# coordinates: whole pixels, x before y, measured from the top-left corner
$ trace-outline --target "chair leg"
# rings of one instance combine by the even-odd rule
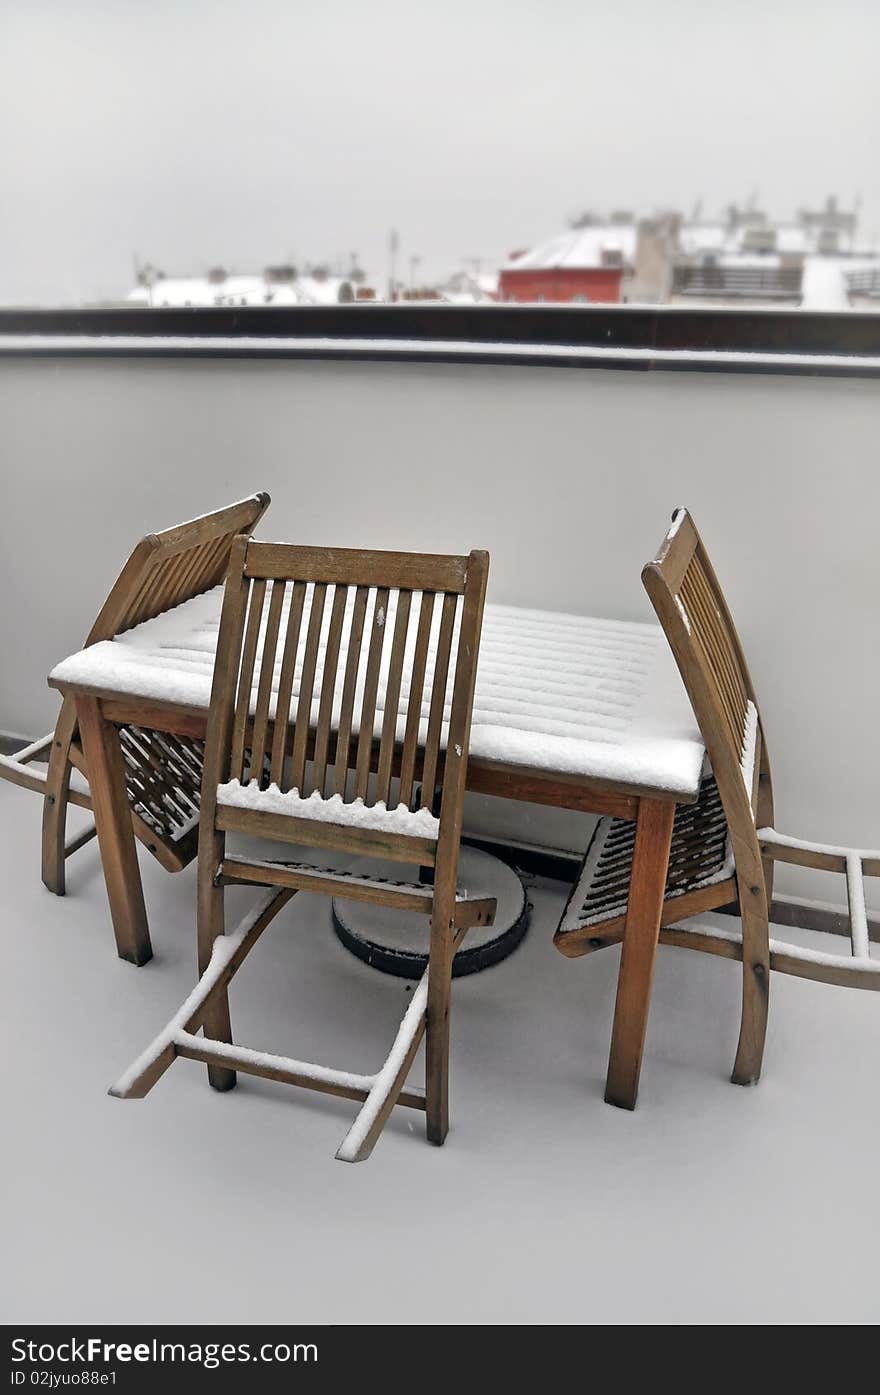
[[[224,887],[214,883],[214,871],[221,863],[224,852],[224,837],[205,828],[202,832],[199,853],[197,897],[198,950],[198,970],[200,978],[208,968],[215,939],[225,933]],[[228,993],[225,983],[212,997],[204,1017],[204,1032],[206,1037],[229,1044],[233,1043]],[[207,1068],[209,1082],[214,1090],[225,1092],[236,1086],[236,1073],[233,1069],[209,1064]]]
[[[443,1144],[449,1128],[449,1046],[452,968],[456,939],[453,919],[435,897],[430,934],[426,1028],[426,1129],[428,1141],[438,1146]]]
[[[67,697],[63,703],[54,734],[47,768],[47,786],[43,809],[41,857],[42,861],[41,874],[44,885],[55,895],[64,896],[66,889],[65,866],[65,843],[69,787],[71,772],[69,752],[76,730],[76,710],[73,701]]]
[[[105,882],[119,957],[141,966],[153,956],[125,781],[125,768],[117,731],[113,724],[104,720],[98,699],[82,695],[77,698],[77,717],[89,779],[93,811]]]
[[[606,1081],[605,1102],[627,1109],[635,1109],[649,1011],[654,967],[659,936],[675,810],[674,803],[644,798],[640,801],[615,1009],[612,1038]]]
[[[734,1084],[747,1085],[756,1084],[760,1077],[768,1022],[770,971],[767,915],[754,912],[741,904],[745,898],[740,892],[743,938],[743,970],[741,1027],[736,1057],[731,1079]]]

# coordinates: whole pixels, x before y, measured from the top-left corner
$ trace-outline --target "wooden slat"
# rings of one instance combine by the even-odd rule
[[[775,972],[837,986],[880,991],[880,972],[861,961],[841,955],[823,962],[808,957],[797,945],[784,946],[782,942],[774,941],[769,952],[770,969]],[[697,925],[678,925],[661,930],[660,943],[712,954],[739,961],[743,958],[742,938],[738,935],[721,936],[718,931]]]
[[[410,886],[378,881],[367,877],[362,878],[304,865],[292,867],[281,863],[268,863],[227,856],[220,867],[220,879],[227,884],[277,885],[318,894],[342,896],[346,899],[384,905],[390,908],[429,914],[433,899],[433,886],[428,883]]]
[[[291,756],[290,772],[284,778],[282,788],[295,788],[305,793],[305,777],[306,755],[310,730],[311,714],[314,686],[327,589],[325,583],[316,583],[313,589],[312,600],[300,678],[300,683]]]
[[[387,803],[389,799],[395,749],[402,676],[411,607],[412,593],[408,591],[398,591],[394,630],[384,700],[384,713],[378,761],[375,800]]]
[[[381,587],[393,577],[393,584],[409,590],[434,590],[461,593],[464,587],[468,558],[348,549],[330,549],[268,543],[253,543],[249,549],[246,566],[246,576],[266,579],[295,577],[308,582],[334,583],[349,586]]]
[[[293,584],[285,634],[276,708],[269,779],[280,787],[282,780],[287,750],[289,716],[306,590],[305,582],[297,581]]]
[[[861,860],[857,853],[853,852],[846,857],[846,880],[853,954],[857,958],[867,959],[870,957],[869,934]]]
[[[422,767],[423,803],[430,806],[437,780],[439,751],[443,724],[449,664],[457,603],[455,595],[445,594],[443,600],[437,647],[431,681],[431,698]]]
[[[406,806],[411,806],[421,718],[422,701],[435,599],[435,592],[424,592],[421,596],[417,632],[409,683],[406,724],[400,770],[399,798]],[[430,805],[431,796],[429,792],[428,799]]]
[[[412,836],[379,832],[321,821],[219,805],[217,809],[216,823],[219,829],[305,846],[324,846],[335,850],[389,859],[417,866],[433,866],[436,858],[436,840]]]
[[[281,616],[286,587],[284,581],[274,581],[272,586],[262,653],[256,707],[254,717],[252,744],[252,768],[255,778],[263,785],[262,775],[266,748],[266,738],[274,677],[275,659]]]
[[[369,589],[364,586],[358,586],[355,593],[348,643],[339,723],[334,764],[334,792],[345,798],[346,785],[349,767],[352,723],[364,628]]]
[[[313,787],[323,794],[326,779],[330,729],[333,711],[341,637],[346,608],[348,592],[346,586],[335,586],[320,686],[320,700],[313,755]]]
[[[346,1072],[337,1072],[335,1078],[330,1071],[319,1077],[310,1072],[309,1064],[262,1052],[256,1053],[244,1047],[230,1046],[180,1032],[175,1038],[174,1045],[177,1056],[215,1066],[232,1069],[276,1082],[310,1089],[317,1092],[357,1101],[366,1101],[372,1087],[372,1078],[363,1076],[363,1085],[353,1085]],[[423,1092],[416,1090],[401,1090],[395,1099],[395,1104],[425,1111],[425,1098]]]
[[[371,759],[376,702],[384,642],[387,626],[389,587],[380,587],[376,592],[372,615],[357,747],[355,787],[355,797],[367,798]]]
[[[248,725],[253,675],[266,587],[266,581],[259,579],[251,583],[250,600],[238,684],[232,742],[231,778],[243,779],[245,759],[245,733]]]
[[[231,538],[238,534],[249,533],[269,506],[270,496],[265,492],[260,492],[211,513],[177,525],[152,535],[158,545],[168,551],[189,547],[195,542],[206,541],[218,534],[227,535]]]
[[[847,868],[846,854],[842,851],[829,851],[816,847],[793,847],[761,839],[760,848],[762,855],[770,859],[788,864],[844,874]]]

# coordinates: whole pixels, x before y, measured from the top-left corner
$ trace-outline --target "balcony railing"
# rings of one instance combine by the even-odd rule
[[[776,300],[781,301],[799,301],[802,293],[802,268],[798,266],[788,267],[751,267],[714,265],[702,266],[681,265],[674,267],[672,289],[673,295]]]

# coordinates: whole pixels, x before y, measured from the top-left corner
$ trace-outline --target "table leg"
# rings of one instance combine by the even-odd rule
[[[102,716],[99,700],[79,695],[76,700],[77,717],[87,771],[103,871],[119,957],[140,966],[151,960],[152,951],[124,773],[124,764],[117,729]]]
[[[642,798],[639,804],[631,878],[616,999],[612,1039],[606,1083],[605,1101],[629,1110],[635,1107],[649,1008],[654,966],[659,935],[675,809],[673,802]]]

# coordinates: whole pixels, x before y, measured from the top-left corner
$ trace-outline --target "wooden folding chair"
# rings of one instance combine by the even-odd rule
[[[442,1144],[448,1129],[449,1006],[453,955],[469,927],[492,923],[496,902],[458,893],[457,872],[472,706],[488,566],[485,552],[457,558],[253,543],[242,537],[234,545],[223,604],[206,744],[198,873],[199,984],[184,1006],[110,1093],[142,1098],[178,1055],[205,1062],[214,1088],[229,1089],[239,1070],[364,1102],[337,1155],[348,1162],[366,1159],[395,1103],[426,1110],[428,1140]],[[429,961],[382,1069],[374,1076],[358,1075],[232,1046],[227,984],[272,918],[298,890],[424,912],[431,915]],[[226,854],[228,832],[433,868],[433,882],[388,880],[299,863],[257,860]],[[270,887],[234,934],[224,935],[224,886],[233,883]],[[406,1077],[426,1031],[426,1091],[404,1088]],[[439,819],[433,813],[435,791],[440,790]]]
[[[849,987],[880,989],[880,961],[870,957],[863,877],[880,875],[880,852],[824,846],[787,837],[773,829],[773,793],[768,751],[754,689],[737,633],[709,558],[689,513],[678,509],[658,557],[644,567],[642,578],[674,654],[707,748],[711,771],[705,774],[696,806],[679,806],[675,816],[659,942],[725,956],[743,963],[743,992],[740,1037],[732,1078],[738,1084],[754,1083],[760,1076],[767,1021],[770,970]],[[634,824],[607,818],[599,822],[553,942],[562,953],[573,958],[622,940],[634,843]],[[769,938],[769,908],[772,901],[773,864],[777,861],[840,872],[846,875],[852,954],[818,952]],[[726,930],[690,920],[692,916],[738,902],[741,929]]]
[[[140,540],[122,569],[84,643],[88,646],[114,637],[223,582],[234,537],[251,531],[270,504],[269,494],[259,493],[245,500]],[[120,729],[134,833],[168,872],[179,871],[193,859],[197,849],[202,743],[129,725]],[[66,842],[67,805],[92,809],[88,778],[78,734],[74,701],[65,697],[54,731],[9,756],[0,756],[0,777],[43,795],[42,878],[48,889],[58,895],[65,894],[65,860],[95,836],[94,823]],[[35,769],[33,765],[47,759],[46,770]]]

